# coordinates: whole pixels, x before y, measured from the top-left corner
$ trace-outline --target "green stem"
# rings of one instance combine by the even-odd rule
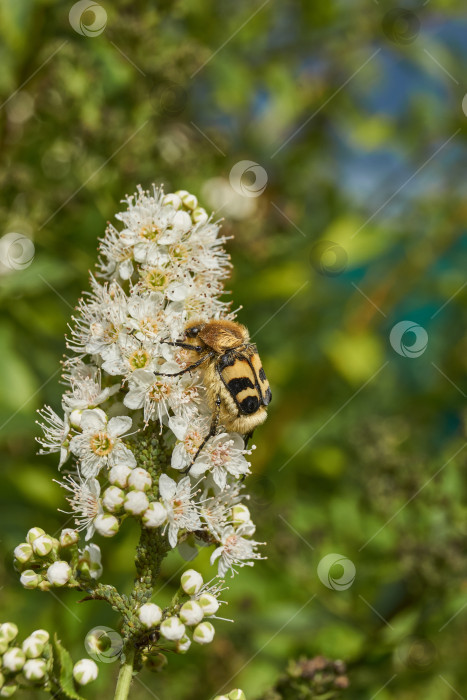
[[[114,700],[127,700],[129,694],[133,673],[133,666],[135,653],[134,650],[130,650],[126,657],[125,663],[121,666],[115,693]]]

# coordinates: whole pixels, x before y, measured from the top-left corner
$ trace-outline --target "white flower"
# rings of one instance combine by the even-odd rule
[[[142,518],[144,526],[148,528],[153,528],[158,527],[162,525],[166,522],[167,518],[167,510],[159,501],[155,501],[150,503],[147,509],[144,513]]]
[[[151,420],[157,419],[161,424],[164,417],[168,416],[169,398],[177,379],[164,376],[156,376],[153,372],[146,369],[137,369],[129,378],[128,382],[129,386],[129,390],[124,399],[124,405],[131,409],[135,410],[140,408],[144,408],[144,420],[146,424]],[[180,368],[174,363],[165,363],[159,371],[169,374],[177,372]]]
[[[31,637],[33,637],[37,638],[45,644],[49,641],[50,637],[49,633],[45,630],[43,629],[39,629],[32,632]]]
[[[12,647],[4,653],[2,661],[3,663],[3,667],[9,671],[13,672],[17,672],[21,670],[25,664],[26,658],[24,653],[21,648],[17,647]]]
[[[202,620],[204,616],[204,611],[202,607],[198,602],[194,601],[189,601],[183,604],[179,612],[180,618],[184,624],[191,626],[198,624]]]
[[[74,665],[73,670],[73,676],[75,680],[79,685],[83,686],[88,684],[96,679],[98,675],[98,669],[97,665],[93,660],[89,659],[81,659]]]
[[[63,561],[56,561],[48,567],[46,575],[48,580],[52,585],[57,586],[63,586],[70,580],[72,573],[71,567],[67,562]]]
[[[151,488],[152,483],[152,479],[148,471],[142,468],[135,468],[129,476],[128,481],[128,486],[130,489],[134,489],[138,491],[146,491]]]
[[[138,617],[142,624],[148,629],[152,628],[159,624],[162,618],[162,612],[161,608],[157,605],[153,603],[146,603],[141,606],[138,610]]]
[[[46,406],[38,412],[44,422],[37,421],[44,433],[44,438],[35,438],[42,447],[39,451],[39,454],[48,454],[58,452],[60,453],[59,468],[64,464],[68,457],[69,453],[70,423],[68,415],[66,413],[63,419],[56,414],[50,406]]]
[[[238,478],[248,473],[250,465],[243,455],[250,452],[244,449],[244,440],[239,434],[235,433],[228,434],[223,433],[212,437],[204,447],[192,468],[189,474],[196,477],[204,473],[209,469],[211,471],[214,482],[223,490],[226,486],[228,474]]]
[[[210,560],[212,565],[218,558],[218,575],[222,577],[231,569],[232,575],[237,574],[236,567],[253,566],[253,560],[264,558],[255,550],[260,543],[243,537],[242,526],[236,529],[232,526],[226,526],[220,534],[220,546],[215,549],[211,556]]]
[[[72,508],[71,512],[67,511],[61,511],[75,516],[75,523],[78,531],[86,530],[85,540],[89,540],[93,535],[95,530],[95,519],[102,511],[102,506],[100,496],[100,485],[97,479],[93,478],[84,481],[79,473],[77,481],[70,475],[65,476],[63,482],[57,482],[63,488],[71,492],[72,496],[66,498]]]
[[[117,518],[109,513],[104,514],[100,514],[95,518],[94,522],[95,530],[102,536],[108,538],[112,537],[118,532],[119,528],[119,522]]]
[[[211,643],[213,639],[215,634],[215,630],[213,625],[208,621],[204,621],[199,624],[194,630],[193,635],[193,640],[200,644],[206,644]]]
[[[143,514],[147,509],[149,505],[149,500],[145,493],[141,491],[130,491],[125,498],[124,505],[124,509],[130,514],[138,516]]]
[[[47,670],[47,663],[45,659],[35,658],[31,658],[25,662],[23,669],[22,668],[23,673],[27,680],[31,681],[35,681],[40,680],[45,677]]]
[[[183,529],[190,531],[195,531],[201,527],[201,523],[198,512],[198,506],[191,501],[192,490],[189,476],[183,478],[177,483],[165,474],[161,474],[159,481],[159,491],[163,504],[167,510],[168,524],[168,536],[169,542],[172,548],[177,545],[178,530]]]
[[[163,621],[160,626],[160,631],[163,637],[167,638],[166,639],[174,641],[179,640],[184,636],[185,632],[185,626],[177,616],[170,616]]]
[[[136,461],[133,454],[129,448],[125,446],[120,437],[131,429],[132,421],[129,416],[112,417],[107,423],[97,414],[90,409],[83,412],[81,421],[82,433],[76,436],[71,440],[70,449],[81,461],[81,472],[85,478],[95,477],[103,467],[111,468],[119,464],[124,464],[130,467],[136,466]]]
[[[82,410],[97,407],[120,389],[119,383],[103,389],[101,387],[101,373],[100,369],[81,363],[78,367],[74,368],[69,377],[71,392],[64,394],[62,400],[63,406],[66,411]]]
[[[209,428],[209,416],[199,417],[192,421],[181,416],[174,416],[169,419],[169,427],[180,442],[175,447],[172,453],[171,466],[175,469],[180,470],[184,469],[191,464],[200,447],[204,440]]]
[[[103,572],[103,570],[100,547],[93,543],[86,545],[82,553],[80,553],[80,563],[82,561],[86,562],[91,578],[96,580],[100,578]]]
[[[181,579],[181,586],[186,594],[193,595],[198,593],[203,585],[203,579],[200,573],[193,569],[189,569],[182,574]]]

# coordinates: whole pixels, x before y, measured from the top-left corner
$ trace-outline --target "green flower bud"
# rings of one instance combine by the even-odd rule
[[[41,536],[46,534],[44,530],[42,528],[38,527],[34,527],[29,530],[26,536],[26,539],[28,543],[32,545],[35,539],[36,539]]]
[[[4,622],[0,627],[0,638],[6,640],[7,642],[11,642],[17,637],[18,633],[18,628],[16,624],[9,622]]]

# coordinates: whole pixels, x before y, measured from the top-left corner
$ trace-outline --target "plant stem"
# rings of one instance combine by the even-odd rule
[[[132,679],[133,671],[134,656],[135,654],[132,648],[127,654],[125,662],[121,667],[115,692],[114,700],[126,700],[129,696],[129,692]]]

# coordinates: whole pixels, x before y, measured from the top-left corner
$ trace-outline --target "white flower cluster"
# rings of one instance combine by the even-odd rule
[[[72,457],[74,465],[63,480],[77,530],[86,530],[87,541],[96,533],[107,538],[116,535],[125,517],[139,518],[144,528],[162,528],[173,548],[193,533],[195,541],[216,545],[211,562],[218,561],[218,573],[222,576],[260,558],[248,509],[242,505],[241,481],[249,472],[248,454],[241,435],[227,432],[222,426],[193,460],[209,431],[212,417],[206,399],[202,369],[182,372],[189,365],[187,351],[169,343],[181,338],[187,321],[234,318],[228,303],[220,299],[231,266],[217,225],[198,204],[196,197],[185,191],[164,195],[162,188],[147,192],[141,189],[126,200],[127,209],[115,217],[122,224],[119,229],[109,224],[100,246],[101,255],[97,277],[91,277],[92,291],[80,301],[67,346],[74,353],[64,363],[66,385],[60,416],[47,405],[41,412],[41,453],[58,452],[60,468]],[[149,427],[173,444],[170,471],[156,478],[137,464],[138,432]]]
[[[28,589],[37,588],[46,592],[52,588],[73,585],[78,586],[81,579],[98,579],[102,573],[101,554],[99,546],[93,543],[85,546],[83,550],[78,549],[79,534],[77,530],[67,528],[62,530],[58,539],[46,533],[42,528],[34,527],[28,531],[25,542],[19,544],[14,551],[14,561],[16,569],[21,572],[20,579],[23,586]]]
[[[151,602],[143,604],[136,612],[143,629],[158,632],[162,640],[175,642],[175,650],[179,653],[186,653],[191,645],[192,641],[202,645],[208,644],[214,640],[215,630],[211,620],[216,619],[216,615],[222,602],[219,597],[223,590],[221,582],[205,584],[201,575],[196,570],[190,569],[182,574],[180,582],[182,591],[178,602],[169,608],[164,610],[156,604]]]

